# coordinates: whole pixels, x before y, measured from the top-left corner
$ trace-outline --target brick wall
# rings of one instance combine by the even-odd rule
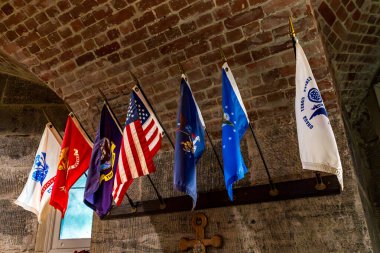
[[[299,39],[307,55],[328,109],[344,165],[346,188],[343,194],[335,197],[311,199],[207,211],[210,221],[210,233],[219,232],[228,239],[222,252],[293,252],[313,250],[320,252],[372,251],[371,245],[344,130],[340,101],[351,103],[350,97],[361,96],[362,87],[368,87],[369,76],[374,67],[367,63],[377,49],[379,19],[375,15],[378,5],[370,1],[268,0],[105,0],[35,1],[29,2],[17,0],[0,5],[0,50],[43,81],[71,106],[89,132],[93,134],[97,125],[101,100],[98,87],[104,91],[120,120],[124,122],[130,89],[134,84],[128,70],[134,71],[170,134],[174,137],[174,132],[180,73],[177,63],[181,62],[189,76],[189,80],[212,137],[217,140],[220,136],[221,112],[220,67],[222,63],[218,49],[222,47],[237,81],[250,118],[254,121],[257,134],[275,181],[312,176],[300,169],[294,114],[294,77],[295,67],[294,54],[288,34],[288,17],[292,16]],[[107,222],[94,219],[92,252],[177,252],[176,243],[181,236],[190,236],[189,213]],[[246,158],[250,163],[250,174],[242,184],[266,183],[265,173],[252,140],[247,133],[244,140],[249,150]],[[160,164],[161,171],[152,176],[165,196],[173,194],[171,183],[171,158]],[[223,187],[220,180],[215,179],[215,173],[204,169],[200,189]],[[143,180],[137,180],[132,192],[136,198],[154,198],[153,192]],[[346,89],[351,82],[350,78],[355,80],[355,87]],[[120,234],[115,238],[114,228],[120,229]],[[347,36],[342,34],[358,26]],[[350,42],[351,35],[357,35],[356,40]],[[164,150],[170,149],[166,139]],[[207,162],[203,162],[202,168],[208,168]]]
[[[14,204],[14,200],[18,197],[24,186],[30,171],[34,158],[46,121],[43,114],[42,109],[44,109],[58,129],[62,131],[64,127],[66,115],[66,108],[62,105],[62,101],[47,87],[11,76],[0,74],[0,186],[0,223],[2,224],[0,228],[0,252],[34,252],[34,248],[37,229],[37,220],[35,215]]]

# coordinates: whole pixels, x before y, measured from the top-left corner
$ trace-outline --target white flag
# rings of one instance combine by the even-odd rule
[[[58,165],[62,139],[51,123],[47,123],[36,154],[34,163],[25,186],[22,192],[15,203],[23,208],[36,214],[38,218],[39,224],[45,218],[44,208],[50,199],[52,188],[56,174]]]
[[[325,172],[335,174],[337,177],[342,189],[343,189],[343,179],[341,162],[338,150],[333,131],[328,118],[328,114],[324,105],[323,101],[307,59],[301,46],[296,42],[296,91],[295,110],[297,126],[298,140],[301,160],[303,169]]]

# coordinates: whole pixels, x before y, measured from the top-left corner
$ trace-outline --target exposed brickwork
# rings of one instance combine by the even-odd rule
[[[294,106],[294,54],[288,34],[288,17],[292,15],[298,37],[307,55],[330,114],[336,120],[333,124],[334,131],[339,131],[340,150],[345,154],[346,177],[352,179],[352,169],[343,131],[338,100],[345,102],[361,97],[368,86],[371,74],[378,60],[375,56],[379,42],[379,4],[369,0],[354,1],[288,0],[119,0],[112,1],[96,0],[81,1],[43,1],[37,6],[25,2],[19,7],[15,1],[0,6],[0,49],[46,83],[71,106],[87,130],[93,134],[97,125],[101,100],[98,87],[104,91],[121,122],[125,121],[130,89],[134,84],[128,70],[133,71],[140,81],[170,135],[174,135],[180,71],[176,63],[181,62],[186,72],[210,133],[214,139],[220,138],[221,111],[221,99],[220,68],[222,61],[218,49],[222,47],[237,81],[249,116],[254,123],[269,163],[276,172],[276,180],[284,179],[282,172],[291,176],[301,174],[295,135]],[[347,251],[346,245],[357,245],[356,251],[369,251],[368,238],[364,226],[360,226],[354,242],[348,236],[335,248],[330,246],[328,239],[321,240],[320,245],[327,245],[322,251]],[[345,224],[365,224],[360,203],[347,201],[351,193],[357,197],[356,186],[352,180],[347,192],[340,202],[347,207],[355,206],[345,218]],[[254,251],[256,246],[245,248],[246,244],[240,243],[242,252]],[[261,250],[285,248],[260,244]],[[261,167],[256,153],[252,159],[255,168]],[[304,240],[296,240],[301,246],[295,250],[305,251]],[[164,242],[161,251],[173,252],[173,248],[167,249]],[[327,225],[337,216],[325,219]],[[140,252],[149,252],[150,249],[142,248]],[[168,142],[164,140],[164,149],[168,147]],[[331,60],[334,72],[329,70]],[[323,45],[323,40],[327,48],[327,55]],[[321,207],[319,214],[324,215]],[[255,173],[252,180],[257,180]],[[337,86],[333,85],[335,78]]]

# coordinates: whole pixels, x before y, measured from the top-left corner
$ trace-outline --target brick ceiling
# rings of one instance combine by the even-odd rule
[[[31,80],[42,80],[70,105],[88,130],[93,133],[101,100],[98,88],[104,91],[120,120],[124,120],[130,89],[134,84],[128,71],[134,72],[160,117],[171,132],[174,128],[180,77],[179,62],[183,65],[208,127],[217,135],[221,121],[221,105],[220,67],[222,63],[218,49],[223,48],[237,81],[250,117],[258,123],[268,121],[285,122],[293,112],[295,62],[292,45],[288,35],[288,17],[292,15],[299,39],[307,54],[329,110],[334,111],[339,105],[338,101],[353,103],[363,98],[379,65],[380,2],[365,0],[316,0],[308,1],[286,0],[108,0],[32,1],[14,0],[5,2],[0,8],[0,47],[4,59],[13,59],[1,61],[0,71],[10,73]]]

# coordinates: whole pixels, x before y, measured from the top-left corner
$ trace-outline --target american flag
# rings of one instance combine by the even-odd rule
[[[127,114],[126,123],[123,133],[123,137],[120,150],[119,158],[117,166],[113,191],[113,197],[117,205],[120,205],[125,194],[133,180],[135,178],[149,174],[155,171],[155,167],[153,162],[153,158],[160,148],[163,134],[163,130],[141,92],[139,88],[135,86],[132,91]]]

